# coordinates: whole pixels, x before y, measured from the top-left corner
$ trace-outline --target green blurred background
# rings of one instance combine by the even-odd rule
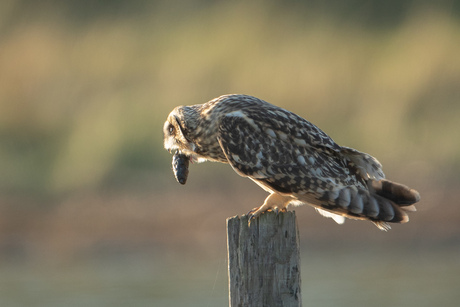
[[[162,125],[169,112],[177,105],[202,103],[222,94],[241,93],[253,95],[299,114],[322,128],[338,143],[370,153],[382,162],[387,177],[418,189],[423,197],[409,224],[395,226],[386,234],[369,223],[350,221],[341,226],[316,214],[309,206],[296,208],[301,238],[304,306],[459,306],[460,265],[460,1],[294,1],[222,1],[202,0],[180,1],[99,1],[5,0],[0,5],[0,306],[227,306],[226,243],[225,219],[260,205],[267,194],[256,185],[236,175],[228,166],[212,163],[191,165],[188,184],[180,187],[171,173],[171,156],[162,147]]]

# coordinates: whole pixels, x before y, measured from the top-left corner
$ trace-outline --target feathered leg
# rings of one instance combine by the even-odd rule
[[[272,210],[276,212],[283,211],[285,211],[287,206],[292,200],[292,198],[288,196],[283,196],[279,194],[275,193],[272,193],[265,199],[264,204],[257,208],[252,209],[248,214],[249,218],[249,222],[254,219],[258,217],[263,213],[269,210]]]

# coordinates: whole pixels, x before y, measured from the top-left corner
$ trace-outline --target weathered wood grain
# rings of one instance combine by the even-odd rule
[[[300,268],[299,235],[296,220],[295,212],[283,212],[277,215],[273,212],[266,212],[256,219],[248,227],[248,216],[227,218],[227,237],[229,273],[229,295],[230,307],[267,306],[301,306],[301,287]]]

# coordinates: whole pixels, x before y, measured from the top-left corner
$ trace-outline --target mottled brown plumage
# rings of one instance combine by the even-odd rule
[[[270,193],[262,206],[251,211],[253,218],[268,210],[285,210],[288,204],[310,204],[325,216],[334,218],[338,223],[343,223],[343,217],[369,220],[385,231],[390,228],[387,222],[404,223],[408,221],[407,211],[415,211],[413,204],[420,199],[418,192],[403,185],[386,180],[380,164],[374,157],[351,148],[339,146],[326,134],[310,122],[293,113],[251,96],[243,95],[224,95],[203,104],[176,107],[169,115],[164,127],[164,145],[167,150],[175,150],[195,161],[201,162],[207,160],[228,163],[241,176],[248,177]]]

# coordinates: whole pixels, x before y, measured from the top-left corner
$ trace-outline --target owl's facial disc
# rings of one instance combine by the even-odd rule
[[[167,120],[164,125],[163,129],[164,137],[164,147],[171,153],[172,151],[179,150],[180,152],[189,156],[195,154],[196,145],[188,140],[185,135],[187,133],[187,129],[184,122],[180,120],[180,115],[177,108],[169,114],[169,115]]]
[[[170,152],[179,148],[175,138],[176,131],[176,127],[171,123],[170,123],[168,119],[164,124],[163,133],[164,131],[164,148]]]

